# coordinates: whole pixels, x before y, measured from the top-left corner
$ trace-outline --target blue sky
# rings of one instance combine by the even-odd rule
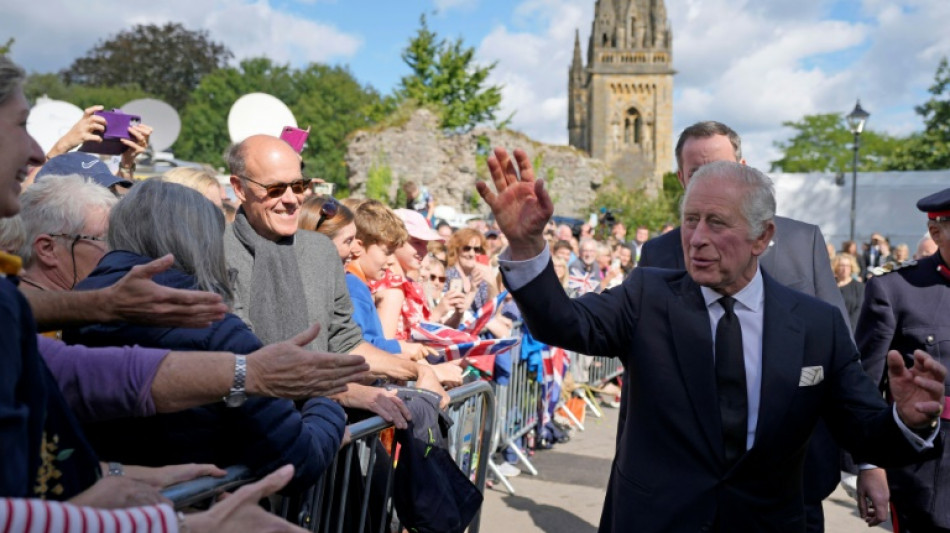
[[[574,30],[579,29],[585,50],[595,0],[164,0],[160,2],[39,0],[8,5],[0,19],[0,40],[15,36],[14,59],[31,71],[59,70],[109,34],[137,23],[178,21],[190,28],[208,29],[214,39],[226,43],[239,58],[263,55],[299,66],[312,61],[349,65],[356,78],[388,93],[407,71],[399,55],[418,27],[420,14],[426,13],[430,28],[450,40],[459,37],[476,49],[479,61],[497,63],[492,82],[504,85],[503,116],[515,111],[512,127],[544,142],[566,143],[567,69],[571,58]],[[674,129],[678,131],[697,120],[716,119],[728,123],[743,135],[748,162],[765,170],[778,153],[771,144],[790,134],[780,123],[810,113],[849,112],[858,96],[872,115],[868,127],[902,135],[922,127],[912,108],[924,100],[940,57],[950,54],[950,0],[665,0],[674,34]]]

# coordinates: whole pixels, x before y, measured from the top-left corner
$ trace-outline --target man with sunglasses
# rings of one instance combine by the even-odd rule
[[[378,349],[363,341],[361,330],[352,319],[353,307],[347,289],[343,269],[334,246],[325,236],[316,232],[297,232],[297,217],[310,181],[302,175],[298,156],[285,141],[268,135],[254,135],[233,146],[228,157],[231,184],[241,206],[232,225],[226,230],[225,245],[229,265],[235,274],[235,297],[234,312],[248,323],[256,335],[265,343],[282,340],[314,323],[322,324],[321,332],[310,346],[315,350],[364,355],[373,376],[404,380],[416,380],[424,387],[440,393],[446,403],[448,398],[439,382],[461,383],[460,367],[430,367],[399,358]]]

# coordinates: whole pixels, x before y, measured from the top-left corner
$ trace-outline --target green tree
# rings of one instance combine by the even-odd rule
[[[840,113],[828,113],[826,114],[806,115],[799,121],[785,121],[782,125],[794,129],[794,135],[787,141],[773,143],[782,153],[784,157],[771,162],[771,172],[832,172],[845,171],[851,168],[853,160],[853,136]],[[895,153],[902,140],[888,135],[865,129],[861,135],[858,165],[859,171],[875,171],[884,170],[884,162]]]
[[[664,175],[664,189],[656,198],[652,198],[644,190],[627,188],[614,178],[610,178],[598,189],[590,208],[590,212],[599,212],[601,208],[611,209],[618,220],[624,223],[628,230],[643,225],[655,232],[667,223],[675,223],[678,219],[679,202],[683,192],[675,173],[669,172]]]
[[[7,40],[5,44],[0,45],[0,55],[4,55],[9,54],[15,41],[12,37]]]
[[[145,91],[136,86],[104,87],[98,86],[66,85],[58,74],[46,73],[48,74],[31,74],[27,77],[24,87],[24,92],[28,100],[34,104],[42,95],[55,100],[67,101],[84,109],[93,105],[102,105],[107,109],[118,108],[132,100],[149,96]]]
[[[206,30],[195,31],[186,29],[179,23],[167,23],[163,25],[152,24],[135,26],[99,43],[60,73],[66,83],[91,86],[128,87],[147,87],[148,91],[178,109],[183,108],[191,92],[197,87],[203,76],[226,65],[233,55],[224,45],[211,40]]]
[[[466,47],[460,38],[454,41],[440,40],[437,34],[429,29],[424,14],[420,19],[420,28],[402,54],[402,59],[411,68],[411,74],[402,78],[396,95],[401,99],[413,100],[421,105],[434,105],[439,109],[443,127],[452,130],[466,131],[478,124],[493,121],[501,101],[501,86],[486,86],[487,78],[496,65],[478,66],[474,61],[474,48]]]
[[[886,169],[891,170],[933,170],[950,168],[950,90],[950,67],[946,56],[938,64],[933,83],[928,91],[931,95],[930,99],[922,105],[915,107],[915,111],[923,118],[925,128],[923,132],[912,135],[886,162]]]
[[[346,68],[313,64],[302,70],[295,70],[286,65],[275,64],[267,57],[243,60],[238,66],[219,69],[202,80],[182,114],[183,131],[174,148],[176,155],[181,158],[210,163],[215,166],[225,166],[223,155],[230,142],[227,125],[227,116],[230,108],[239,97],[249,92],[264,92],[272,95],[288,105],[301,128],[312,127],[303,155],[306,175],[321,178],[334,183],[345,190],[347,184],[345,163],[346,136],[354,130],[372,125],[374,119],[373,110],[381,107],[379,95],[370,87],[360,85]]]

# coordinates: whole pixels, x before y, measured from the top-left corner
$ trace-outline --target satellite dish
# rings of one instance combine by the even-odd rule
[[[37,100],[37,104],[31,110],[27,122],[27,131],[40,145],[44,153],[49,152],[58,140],[70,130],[83,116],[83,110],[76,105],[63,101],[54,100],[44,97]]]
[[[154,152],[163,152],[172,146],[179,136],[181,128],[181,121],[179,115],[173,107],[166,103],[156,99],[146,98],[131,101],[122,106],[122,111],[128,114],[141,116],[142,123],[154,128],[149,140]]]
[[[231,107],[228,117],[228,129],[232,143],[238,143],[250,136],[260,134],[279,136],[285,126],[297,127],[297,123],[290,109],[282,102],[274,96],[263,93],[252,93],[241,96]]]

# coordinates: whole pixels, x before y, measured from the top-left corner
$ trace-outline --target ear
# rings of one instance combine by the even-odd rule
[[[354,238],[353,243],[351,247],[351,251],[350,255],[352,260],[358,259],[360,257],[365,253],[365,249],[362,240]]]
[[[232,174],[230,177],[230,182],[235,195],[238,200],[240,204],[244,204],[246,199],[246,192],[244,188],[244,181],[237,176]]]
[[[767,250],[770,243],[775,232],[775,224],[773,220],[770,220],[767,224],[765,231],[757,238],[753,241],[752,254],[757,257],[762,255]]]
[[[939,247],[942,237],[941,230],[937,223],[928,223],[927,226],[929,235]]]
[[[682,170],[678,169],[676,174],[679,182],[684,189],[686,188],[687,182],[685,178],[685,176]]]
[[[40,234],[35,239],[32,246],[34,261],[47,269],[55,268],[59,264],[59,260],[56,256],[55,251],[55,244],[53,238],[45,234]]]

